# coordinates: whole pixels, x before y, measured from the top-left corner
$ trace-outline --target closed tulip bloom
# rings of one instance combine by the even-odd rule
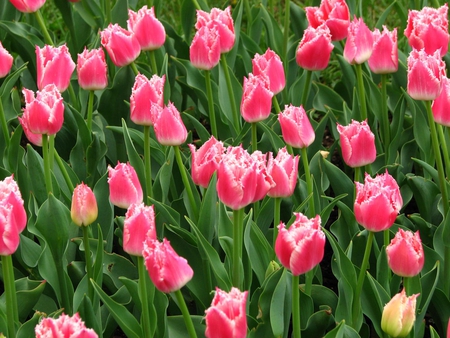
[[[28,118],[28,126],[31,133],[52,135],[56,134],[62,127],[64,119],[64,107],[63,100],[60,93],[54,84],[49,84],[36,93],[36,98],[33,91],[24,88],[23,91],[25,102],[24,114],[27,114]]]
[[[193,271],[186,259],[178,255],[171,246],[169,241],[165,238],[160,242],[149,237],[144,241],[144,249],[142,253],[145,260],[145,265],[149,273],[149,275],[153,283],[158,290],[165,293],[170,293],[179,290],[193,278]]]
[[[27,223],[27,215],[24,206],[24,202],[21,193],[17,184],[12,175],[0,181],[0,205],[7,205],[11,206],[17,228],[20,234],[25,228]]]
[[[137,13],[131,10],[128,11],[128,15],[129,19],[127,20],[128,30],[134,33],[139,42],[141,49],[145,51],[157,49],[164,45],[166,37],[165,29],[161,22],[155,17],[154,7],[148,8],[147,6],[143,6]]]
[[[281,264],[286,268],[290,270],[295,277],[309,271],[319,264],[323,258],[326,240],[325,235],[321,229],[321,220],[319,214],[315,218],[309,219],[304,215],[300,213],[294,213],[296,218],[293,224],[286,230],[285,225],[282,221],[278,227],[279,231],[275,244],[275,252]]]
[[[447,15],[448,9],[448,4],[446,3],[439,8],[423,7],[420,11],[414,10],[409,10],[407,27],[404,32],[411,47],[418,50],[425,49],[426,54],[433,54],[438,50],[440,53],[440,57],[442,57],[447,53],[449,40],[448,27],[448,19]]]
[[[241,292],[240,290],[234,287],[231,288],[230,292],[226,292],[216,287],[215,294],[210,307],[205,312],[206,330],[204,335],[208,338],[245,338],[247,334],[246,302],[247,302],[248,291]]]
[[[275,96],[284,89],[286,82],[284,69],[283,64],[279,56],[275,52],[268,48],[266,52],[262,55],[256,54],[255,55],[252,61],[253,67],[253,74],[256,76],[262,75],[266,75],[269,80],[269,88]]]
[[[411,330],[415,322],[416,299],[420,294],[415,294],[409,297],[405,294],[405,288],[400,293],[396,294],[384,307],[381,320],[381,329],[391,337],[406,337]]]
[[[407,80],[408,78],[407,87],[407,92],[413,99],[420,100],[434,100],[441,94],[441,88],[442,78],[445,77],[445,63],[440,57],[439,51],[437,51],[432,55],[427,54],[424,49],[420,50],[420,51],[413,49],[407,59],[408,67]]]
[[[38,89],[41,90],[48,84],[54,84],[60,92],[64,92],[69,87],[71,76],[76,66],[72,59],[67,47],[64,43],[64,45],[57,47],[46,45],[42,48],[36,47],[37,71],[37,81]]]
[[[441,87],[442,89],[440,95],[433,101],[432,105],[432,109],[433,115],[435,122],[445,126],[450,127],[450,111],[448,108],[450,104],[450,79],[445,76],[442,77]]]
[[[8,74],[11,69],[14,60],[11,54],[3,47],[1,41],[0,44],[0,78],[4,77]]]
[[[354,212],[356,221],[369,231],[377,232],[385,230],[392,226],[402,206],[403,202],[399,187],[394,178],[387,172],[384,174],[378,175],[373,179],[366,173],[364,184],[356,182],[356,199],[354,203]]]
[[[108,179],[111,203],[121,208],[126,209],[133,204],[139,204],[143,202],[143,193],[141,185],[135,169],[128,163],[118,163],[115,169],[108,165]]]
[[[252,203],[264,199],[270,189],[271,189],[276,185],[267,169],[267,154],[262,153],[261,151],[256,151],[251,154],[252,158],[256,164],[256,185],[255,194]]]
[[[77,66],[78,82],[81,88],[87,90],[101,90],[107,87],[108,83],[107,76],[107,65],[105,60],[105,56],[104,52],[102,48],[94,49],[89,51],[85,48],[82,54],[78,54]]]
[[[405,231],[399,227],[399,230],[386,248],[386,252],[389,266],[394,273],[402,277],[413,277],[420,273],[424,264],[424,253],[419,233],[418,231],[414,233],[410,231]]]
[[[152,104],[156,104],[162,108],[164,104],[164,95],[165,74],[161,77],[155,74],[150,80],[143,74],[138,74],[135,79],[135,81],[130,99],[130,117],[133,122],[139,125],[152,126],[156,116],[152,116]]]
[[[225,149],[222,142],[215,139],[213,135],[208,141],[206,141],[197,151],[193,144],[188,144],[191,152],[191,174],[193,182],[197,185],[207,188],[210,182],[212,175],[216,172],[219,167],[220,162]]]
[[[97,218],[98,214],[98,210],[96,198],[93,192],[90,187],[83,183],[77,185],[73,192],[71,208],[71,216],[72,220],[76,225],[81,226],[87,226],[93,223]]]
[[[273,93],[270,89],[269,79],[264,74],[257,76],[250,73],[248,78],[244,78],[243,89],[243,93],[240,108],[241,114],[245,121],[249,123],[255,123],[266,119],[270,115],[272,104]]]
[[[124,251],[131,255],[137,256],[141,256],[144,248],[144,241],[148,238],[156,240],[156,232],[155,221],[154,206],[146,206],[142,203],[140,204],[132,204],[128,209],[125,218],[123,232],[123,247]]]
[[[333,41],[338,41],[346,38],[348,33],[348,28],[350,21],[350,12],[345,0],[322,0],[320,7],[306,7],[305,9],[308,22],[311,27],[316,28],[325,23],[330,30]]]
[[[198,30],[205,26],[211,27],[215,27],[219,33],[220,47],[220,53],[225,53],[229,51],[233,48],[235,42],[235,38],[234,23],[231,14],[230,5],[224,10],[217,8],[212,8],[210,13],[205,12],[201,10],[197,10],[197,21],[195,27]]]
[[[373,38],[372,33],[364,22],[362,18],[357,19],[356,16],[350,24],[348,30],[348,36],[345,45],[343,55],[347,62],[351,64],[361,64],[368,60],[372,54],[373,44]]]
[[[218,64],[220,60],[220,38],[218,29],[214,26],[210,28],[209,26],[202,26],[196,33],[191,44],[190,49],[190,60],[193,66],[199,69],[210,70]]]
[[[340,135],[340,139],[342,154],[345,163],[349,166],[354,168],[363,166],[374,162],[376,158],[376,154],[375,137],[366,121],[360,122],[353,120],[349,126],[343,126],[337,123],[337,129]]]
[[[334,48],[330,31],[326,24],[323,24],[315,28],[310,26],[305,30],[296,52],[296,61],[299,66],[307,70],[316,71],[324,70],[328,65],[332,49]]]
[[[128,65],[134,61],[139,55],[141,50],[139,42],[135,34],[121,27],[118,24],[110,25],[101,32],[101,45],[107,50],[108,54],[112,61],[116,66],[121,67]]]
[[[16,9],[22,12],[27,13],[32,13],[37,11],[45,4],[46,0],[10,0],[10,1]]]
[[[393,73],[398,70],[398,58],[397,35],[397,31],[396,27],[393,31],[389,31],[384,25],[382,33],[377,29],[374,30],[373,35],[374,42],[372,54],[368,60],[368,64],[372,72],[376,74],[382,74]]]
[[[41,147],[42,145],[42,139],[43,135],[41,134],[32,133],[29,128],[28,114],[25,110],[21,118],[20,115],[18,118],[26,137],[31,143],[37,146]]]
[[[277,198],[282,197],[288,197],[292,195],[295,189],[297,183],[298,165],[299,157],[298,155],[294,157],[287,152],[286,147],[280,149],[276,157],[274,159],[272,153],[269,153],[269,158],[267,166],[267,170],[276,185],[270,189],[267,194],[268,196]]]
[[[0,204],[0,256],[12,255],[17,249],[20,241],[19,232],[16,221],[13,211],[13,206],[8,204]]]
[[[285,106],[285,110],[279,114],[278,118],[281,128],[283,138],[286,143],[287,144],[295,148],[303,148],[307,147],[312,144],[315,139],[315,133],[313,128],[305,111],[302,106],[296,107],[292,105]]]
[[[187,130],[182,120],[179,112],[173,103],[169,102],[167,106],[161,110],[158,116],[154,121],[154,129],[156,137],[159,143],[166,146],[177,146],[182,144],[186,141],[187,137]]]
[[[47,338],[51,337],[66,338],[97,338],[98,336],[93,329],[86,328],[85,323],[81,319],[78,313],[76,313],[71,317],[65,314],[63,314],[56,319],[52,318],[44,318],[35,328],[35,332],[36,338]]]

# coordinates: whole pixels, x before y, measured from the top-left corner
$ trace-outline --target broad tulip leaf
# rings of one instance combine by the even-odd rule
[[[349,208],[353,208],[354,194],[355,187],[353,182],[349,179],[347,175],[336,166],[327,160],[323,159],[322,162],[323,163],[322,167],[327,175],[333,190],[336,195],[347,194],[347,197],[343,198],[342,200]]]
[[[98,319],[100,318],[100,316],[96,316],[95,312],[93,308],[92,302],[86,294],[84,294],[79,306],[77,309],[77,311],[82,319],[85,323],[86,327],[92,328],[93,329],[97,332],[101,332],[101,324]]]
[[[167,337],[174,338],[186,338],[186,325],[184,320],[182,316],[167,316],[168,333]],[[204,316],[194,315],[190,315],[191,319],[193,323],[195,331],[198,337],[203,337],[205,330],[204,320]]]
[[[32,317],[32,318],[27,321],[20,326],[17,332],[17,338],[27,338],[35,336],[35,328],[41,319],[43,315],[43,313],[39,312],[35,312]]]
[[[214,174],[210,182],[208,187],[205,191],[202,202],[200,205],[200,210],[199,219],[197,224],[198,228],[205,238],[211,243],[215,232],[215,225],[217,220],[218,206],[217,198],[216,181],[216,174]]]
[[[27,278],[23,278],[15,281],[16,289],[16,294],[19,313],[19,320],[22,322],[26,320],[31,311],[35,306],[44,290],[46,286],[45,281],[33,281]]]
[[[244,244],[248,255],[250,259],[252,268],[257,276],[260,285],[264,282],[265,276],[266,271],[269,265],[271,258],[273,258],[273,249],[260,229],[254,222],[249,222],[245,228],[244,237]]]
[[[273,292],[272,297],[270,304],[270,320],[274,336],[282,336],[287,337],[287,334],[289,327],[291,315],[292,297],[292,279],[291,274],[288,273],[286,269],[284,269],[283,273],[276,286]]]
[[[306,337],[323,337],[328,329],[330,329],[335,323],[334,317],[333,317],[331,308],[325,310],[321,310],[316,312],[308,318],[306,328],[302,331],[302,335]]]

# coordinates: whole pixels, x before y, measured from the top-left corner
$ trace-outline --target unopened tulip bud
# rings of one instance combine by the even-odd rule
[[[391,337],[407,337],[413,326],[415,321],[416,299],[420,294],[415,294],[407,298],[404,288],[402,291],[394,296],[389,303],[384,306],[381,322],[381,329]]]
[[[399,227],[399,230],[386,248],[386,252],[388,260],[388,265],[395,274],[404,277],[413,277],[420,273],[424,264],[424,253],[422,244],[419,233],[418,231],[414,233],[410,231],[405,231]]]
[[[97,218],[98,214],[98,210],[96,198],[90,187],[83,183],[80,183],[74,190],[72,198],[71,211],[71,216],[72,220],[76,225],[81,226],[87,226],[93,223]]]

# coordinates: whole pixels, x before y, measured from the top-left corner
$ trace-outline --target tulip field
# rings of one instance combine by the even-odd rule
[[[381,337],[450,338],[450,105],[448,3],[441,0],[376,1],[372,0],[233,0],[1,0],[0,13],[0,337],[39,338],[158,338]]]

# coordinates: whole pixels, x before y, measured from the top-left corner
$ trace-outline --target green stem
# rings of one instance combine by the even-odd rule
[[[247,13],[247,29],[249,29],[253,21],[252,16],[251,9],[250,5],[249,0],[243,0],[244,2],[245,9]]]
[[[300,316],[299,283],[299,276],[294,276],[293,274],[292,279],[292,310],[293,332],[293,337],[296,338],[300,338],[301,336],[301,325]]]
[[[153,196],[152,184],[151,167],[151,158],[150,137],[150,126],[144,126],[144,151],[145,173],[146,183],[147,203],[150,204],[151,202],[150,200]]]
[[[313,193],[313,181],[310,172],[308,159],[307,155],[307,151],[306,147],[302,148],[301,149],[301,156],[305,172],[305,175],[307,186],[308,197],[310,197],[309,202],[308,215],[309,217],[313,217],[316,215],[314,198]]]
[[[111,8],[111,4],[110,1],[112,0],[105,0],[105,10],[106,22],[106,26],[110,23],[112,22]]]
[[[2,265],[4,286],[4,290],[6,298],[6,317],[7,321],[8,337],[16,337],[15,327],[15,323],[19,323],[15,283],[14,282],[14,273],[11,254],[6,256],[2,256]]]
[[[147,7],[150,8],[153,6],[153,1],[151,0],[147,0]]]
[[[305,273],[305,291],[304,293],[309,296],[311,296],[312,283],[313,281],[315,269],[314,267],[313,269]]]
[[[202,9],[197,1],[198,0],[192,0],[192,2],[194,5],[194,6],[197,10],[201,10]]]
[[[67,89],[69,94],[72,105],[78,110],[80,110],[81,109],[80,104],[77,99],[75,92],[71,83],[70,81]]]
[[[356,289],[354,294],[352,312],[352,322],[351,324],[353,328],[357,329],[356,326],[357,320],[360,313],[361,302],[360,298],[363,286],[370,255],[374,236],[374,232],[370,231],[368,233],[368,237],[364,254],[363,260],[361,266],[361,268],[357,282]]]
[[[302,100],[301,102],[303,106],[304,109],[306,109],[306,106],[309,95],[311,85],[312,73],[314,73],[310,70],[305,70],[306,72],[306,77],[305,84],[302,96]]]
[[[413,293],[411,292],[412,282],[412,277],[403,277],[403,287],[405,288],[405,292],[407,296],[411,296]]]
[[[181,291],[182,290],[178,290],[174,292],[174,293],[178,302],[178,305],[182,313],[188,332],[190,338],[195,338],[197,337],[193,323]]]
[[[275,247],[276,240],[278,236],[278,226],[280,223],[280,218],[281,198],[277,197],[278,198],[274,198],[274,218],[273,237],[273,248],[275,248]]]
[[[139,73],[139,72],[135,63],[136,62],[132,62],[131,61],[130,66],[133,71],[136,77]]]
[[[73,184],[67,171],[58,153],[55,150],[55,158],[58,166],[60,170],[63,175],[65,181],[71,193],[73,192],[74,188]]]
[[[390,243],[390,232],[389,227],[388,229],[386,229],[383,231],[384,245],[386,249],[387,247]]]
[[[48,156],[49,154],[49,161],[50,169],[53,170],[55,154],[55,135],[53,134],[54,135],[49,135],[48,141],[49,151]]]
[[[90,133],[92,132],[92,123],[93,109],[93,105],[95,93],[92,89],[89,93],[88,107],[87,116],[87,126]]]
[[[276,95],[274,95],[272,99],[272,103],[275,109],[276,114],[278,115],[281,111]]]
[[[255,152],[257,149],[257,122],[253,123],[251,123],[251,136],[252,142],[251,140],[252,146],[252,152]]]
[[[227,89],[229,96],[230,103],[232,110],[233,122],[237,131],[240,132],[240,120],[236,105],[234,93],[230,75],[225,54],[221,54],[221,63],[224,73],[227,85]]]
[[[360,102],[361,118],[362,122],[363,121],[367,119],[367,110],[365,94],[365,90],[364,86],[363,77],[362,65],[360,64],[356,64],[357,85],[358,89],[358,94]]]
[[[208,104],[209,115],[212,133],[215,138],[218,139],[218,135],[216,122],[216,118],[214,109],[213,92],[212,94],[211,78],[210,71],[206,69],[205,74],[205,78],[207,94]]]
[[[157,64],[156,63],[155,53],[152,49],[151,51],[148,51],[147,55],[149,55],[151,65],[153,74],[158,74]]]
[[[186,168],[184,166],[181,156],[180,150],[178,146],[174,146],[174,150],[176,159],[182,179],[184,185],[194,214],[195,220],[195,222],[198,218],[198,208],[196,203],[194,197],[186,172]]]
[[[390,128],[388,112],[387,97],[387,74],[381,74],[381,82],[382,114],[382,141],[384,146],[386,161],[386,164],[389,159],[388,154],[390,142]]]
[[[438,134],[440,141],[442,152],[444,158],[445,168],[445,173],[446,177],[449,177],[450,165],[450,161],[448,153],[448,149],[447,144],[443,130],[443,126],[439,124],[436,125],[436,126]]]
[[[9,146],[10,140],[9,136],[9,132],[5,115],[1,97],[0,98],[0,115],[1,125],[4,136],[6,148]]]
[[[64,313],[69,314],[67,315],[72,315],[72,305],[69,298],[67,286],[65,278],[66,271],[63,267],[62,261],[62,257],[58,257],[60,258],[55,261],[55,263],[58,279],[58,280],[60,287],[61,298],[61,302],[60,306],[64,309]]]
[[[94,298],[94,292],[92,284],[90,281],[93,277],[91,255],[89,237],[89,230],[88,226],[82,226],[83,230],[83,240],[85,253],[85,257],[86,267],[88,279],[88,295],[91,301],[92,302]]]
[[[44,172],[45,182],[48,194],[52,192],[52,185],[51,172],[50,165],[49,152],[48,135],[44,134],[42,136],[42,148],[43,154],[44,168]]]
[[[142,256],[138,256],[137,259],[139,278],[138,285],[139,283],[139,295],[141,302],[142,312],[141,317],[141,321],[143,329],[144,338],[151,338],[152,334],[149,308],[148,300],[148,296],[146,284],[146,280],[149,278],[145,266],[144,259]]]
[[[357,182],[361,182],[361,167],[355,167],[354,170],[354,181]]]
[[[232,269],[232,280],[233,286],[237,287],[237,288],[241,289],[241,266],[242,256],[243,234],[243,225],[244,209],[242,208],[238,210],[233,210],[233,246]]]
[[[290,28],[289,30],[290,20],[290,0],[285,0],[284,25],[283,35],[282,56],[284,61],[285,73],[287,75],[288,61],[287,53],[288,49],[288,43]]]
[[[34,14],[39,26],[40,26],[45,43],[52,46],[54,45],[53,41],[48,31],[44,20],[40,11],[41,10],[37,10]]]

